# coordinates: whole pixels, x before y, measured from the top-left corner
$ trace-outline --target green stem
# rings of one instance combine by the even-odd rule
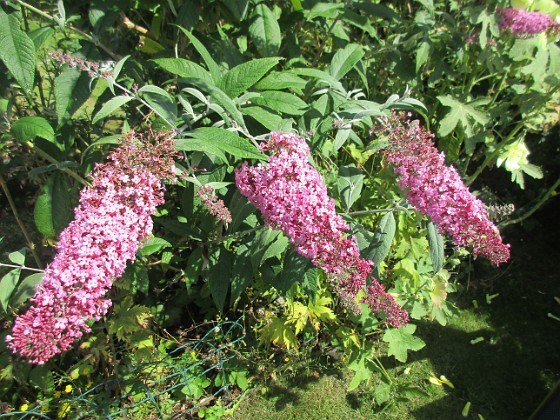
[[[556,190],[560,185],[560,177],[541,197],[536,204],[527,211],[520,216],[515,219],[505,221],[504,223],[500,223],[498,227],[502,228],[509,225],[519,223],[523,221],[535,213],[548,199],[554,195]]]
[[[8,201],[13,214],[24,236],[28,246],[33,256],[38,267],[41,268],[43,267],[42,263],[37,252],[34,244],[25,226],[21,220],[16,206],[14,201],[9,190],[6,182],[0,173],[0,185],[5,194]]]
[[[37,272],[44,272],[44,270],[42,269],[38,269],[27,267],[26,266],[10,264],[0,263],[0,266],[14,268],[18,268],[24,270],[34,271]]]
[[[26,144],[29,148],[33,150],[41,157],[50,162],[54,164],[59,164],[60,162],[41,149],[34,146],[29,140]],[[67,168],[59,168],[59,169],[73,178],[81,184],[87,187],[91,187],[91,184],[89,182],[79,175]]]

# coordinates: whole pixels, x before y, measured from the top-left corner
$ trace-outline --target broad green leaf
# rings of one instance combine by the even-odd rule
[[[110,135],[112,136],[108,136],[100,138],[92,143],[85,149],[83,153],[86,154],[90,152],[90,150],[98,146],[106,144],[114,144],[112,145],[120,144],[120,140],[122,137],[122,135]]]
[[[333,3],[319,2],[314,5],[306,14],[306,20],[310,21],[315,18],[320,17],[331,19],[337,18],[341,10],[345,7],[344,3]]]
[[[96,124],[95,123],[111,114],[112,112],[121,107],[133,99],[135,99],[131,96],[118,96],[111,99],[104,104],[97,114],[93,117],[92,124]]]
[[[254,7],[253,21],[249,28],[249,34],[259,53],[263,56],[272,56],[277,55],[281,44],[281,30],[274,14],[266,4],[261,3]]]
[[[220,0],[232,14],[235,20],[239,22],[243,20],[247,12],[248,8],[249,0]]]
[[[21,272],[21,268],[17,268],[12,270],[2,277],[0,281],[0,305],[6,313],[8,307],[8,303],[12,294],[16,288]]]
[[[166,91],[154,85],[146,85],[139,89],[138,92],[159,116],[163,117],[170,126],[175,128],[175,121],[177,117],[177,106],[172,96]]]
[[[53,28],[49,26],[44,26],[31,31],[28,34],[29,38],[33,41],[36,52],[55,32]]]
[[[252,102],[256,104],[266,106],[278,112],[290,115],[302,115],[306,112],[308,105],[305,101],[294,95],[286,92],[278,91],[262,91],[259,97],[255,97]]]
[[[396,223],[393,212],[389,210],[381,219],[374,234],[374,237],[370,246],[366,252],[367,258],[374,261],[373,275],[379,278],[379,267],[388,254],[396,231]]]
[[[386,402],[390,399],[390,396],[391,386],[385,382],[382,381],[380,384],[375,387],[374,394],[374,398],[376,403],[381,405],[382,404]]]
[[[54,89],[54,93],[56,101],[55,106],[58,122],[59,125],[71,117],[74,112],[87,100],[90,95],[90,79],[87,74],[76,68],[68,68],[55,78]]]
[[[255,59],[241,64],[231,69],[223,76],[218,85],[222,90],[232,98],[235,98],[249,89],[256,83],[271,69],[280,61],[281,57],[272,57],[268,58]]]
[[[319,270],[314,267],[306,270],[303,278],[301,282],[301,285],[305,293],[309,296],[311,300],[315,300],[317,294],[319,283]]]
[[[71,219],[73,214],[73,210],[72,199],[69,186],[64,175],[60,173],[54,173],[48,178],[47,182],[43,187],[36,201],[34,211],[34,218],[37,229],[45,236],[50,239],[55,239],[58,235],[67,225]]]
[[[189,31],[181,27],[179,27],[184,34],[188,37],[194,47],[201,56],[207,66],[214,81],[214,83],[218,83],[221,77],[222,72],[219,66],[216,62],[212,57],[209,52],[203,44]]]
[[[442,268],[445,261],[444,246],[444,241],[443,237],[437,230],[434,224],[430,220],[427,224],[427,235],[432,263],[434,272],[437,273]]]
[[[247,256],[247,247],[242,244],[243,250],[241,255],[239,250],[235,253],[232,271],[231,284],[231,293],[230,304],[234,304],[234,303],[244,290],[252,284],[254,275],[250,257]]]
[[[289,239],[280,232],[271,228],[267,228],[259,231],[252,242],[251,248],[249,253],[254,271],[257,271],[266,260],[282,253],[287,247],[289,243]]]
[[[419,47],[417,47],[416,52],[416,73],[419,73],[420,68],[428,61],[432,47],[431,48],[431,43],[427,41],[424,41],[420,43]]]
[[[284,258],[283,269],[278,276],[277,275],[272,286],[282,292],[287,292],[292,286],[295,283],[303,280],[305,274],[312,266],[309,260],[291,249],[289,249],[286,253]]]
[[[283,120],[281,116],[275,113],[270,112],[266,108],[259,106],[252,106],[248,107],[241,108],[242,113],[251,117],[270,131],[277,131]]]
[[[233,101],[223,90],[212,84],[208,83],[203,80],[194,78],[186,78],[180,80],[193,85],[211,95],[211,98],[227,112],[237,123],[243,127],[245,127],[243,117],[237,106]]]
[[[461,103],[450,95],[441,96],[437,96],[437,98],[443,106],[450,107],[451,109],[440,122],[440,126],[438,132],[440,136],[446,136],[452,132],[456,127],[460,123],[468,136],[472,136],[474,134],[472,124],[472,120],[484,126],[489,122],[489,116],[487,112],[480,111],[475,108],[475,105]]]
[[[137,264],[133,264],[130,268],[131,275],[132,279],[132,293],[136,293],[138,290],[146,295],[148,295],[149,291],[150,282],[147,268],[143,265]]]
[[[335,78],[330,74],[324,71],[318,69],[312,68],[295,68],[290,70],[290,72],[299,75],[312,77],[319,80],[319,81],[324,83],[331,87],[341,91],[344,91],[342,84]]]
[[[425,342],[419,338],[412,335],[416,329],[416,325],[412,324],[409,324],[398,328],[391,328],[387,329],[383,337],[383,341],[389,343],[388,352],[388,356],[394,356],[399,361],[405,363],[407,359],[407,353],[409,350],[416,351],[421,349],[425,346]]]
[[[302,92],[308,82],[304,79],[296,75],[289,72],[272,72],[261,80],[255,85],[256,89],[261,90],[273,90],[290,89],[296,92]]]
[[[191,78],[198,78],[203,80],[208,83],[212,84],[213,80],[212,75],[200,65],[188,60],[180,58],[160,58],[158,59],[152,59],[156,64],[168,72],[180,77]]]
[[[39,137],[43,138],[53,143],[56,143],[55,133],[51,125],[45,118],[37,116],[27,116],[19,119],[13,123],[11,127],[14,137],[20,142],[24,143]]]
[[[33,89],[35,77],[35,47],[33,42],[25,32],[21,30],[19,21],[15,13],[7,14],[0,6],[0,59],[5,65],[20,86],[25,90],[29,92]]]
[[[8,257],[11,262],[15,264],[23,266],[25,263],[26,256],[26,252],[27,248],[22,248],[21,250],[15,251],[8,254]]]
[[[158,252],[165,248],[171,247],[173,245],[165,239],[156,237],[151,237],[147,243],[143,245],[139,252],[144,256],[150,255],[156,252]]]
[[[208,272],[208,285],[213,299],[216,306],[220,312],[223,312],[224,305],[226,300],[227,293],[230,287],[231,278],[234,256],[231,252],[221,249],[220,254],[215,263],[210,268]]]
[[[299,11],[303,10],[303,7],[300,0],[290,0],[294,11]]]
[[[345,47],[337,51],[333,57],[328,69],[329,74],[333,76],[338,81],[350,71],[361,59],[365,53],[361,46],[357,44],[347,44]]]
[[[212,143],[207,141],[194,138],[187,139],[176,139],[174,146],[175,150],[187,152],[194,151],[205,153],[205,154],[217,157],[222,163],[227,163],[228,161],[226,156],[224,152],[218,147]]]
[[[362,352],[359,358],[350,363],[348,367],[355,372],[355,374],[347,389],[347,392],[351,392],[357,388],[362,382],[367,381],[372,377],[373,371],[370,364],[367,360],[367,356],[366,352]]]
[[[362,189],[365,176],[361,169],[355,167],[355,165],[351,165],[347,166],[341,166],[339,169],[338,177],[337,181],[338,191],[343,203],[346,212],[348,212],[354,203],[360,196]]]
[[[13,294],[10,300],[11,306],[15,308],[22,303],[26,302],[27,300],[35,294],[36,289],[36,285],[42,282],[43,273],[35,273],[28,276],[18,285],[17,290]]]
[[[250,158],[262,160],[266,160],[266,155],[261,152],[258,148],[247,140],[243,139],[233,132],[221,128],[207,127],[201,127],[189,134],[191,136],[197,139],[207,142],[225,152],[230,154],[239,159]]]

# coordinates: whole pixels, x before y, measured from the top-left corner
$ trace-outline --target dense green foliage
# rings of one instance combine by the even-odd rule
[[[499,30],[496,7],[510,7],[506,1],[472,2],[449,0],[323,2],[312,0],[204,0],[62,2],[10,0],[0,3],[0,179],[3,192],[1,215],[18,224],[22,235],[2,231],[2,277],[0,281],[0,388],[1,412],[26,411],[53,417],[75,416],[94,407],[109,416],[128,412],[131,417],[165,416],[188,411],[207,418],[234,412],[236,397],[264,377],[316,370],[308,360],[342,364],[353,373],[346,389],[368,391],[375,410],[425,393],[418,385],[393,377],[386,369],[387,358],[405,368],[411,351],[429,352],[433,341],[416,333],[417,325],[433,321],[445,326],[457,311],[452,294],[462,290],[474,267],[472,250],[458,247],[438,233],[434,223],[408,205],[391,168],[382,157],[388,143],[370,131],[395,109],[409,112],[436,135],[436,146],[489,208],[500,228],[526,220],[554,194],[560,184],[554,132],[559,116],[560,52],[555,31],[520,38]],[[166,187],[165,202],[154,217],[154,231],[109,294],[113,307],[72,350],[40,366],[33,366],[9,352],[5,342],[16,316],[25,311],[59,235],[70,222],[89,173],[130,130],[174,131],[178,181]],[[410,325],[391,329],[365,306],[358,317],[337,304],[337,297],[325,274],[293,250],[286,235],[265,226],[260,213],[236,190],[234,172],[245,161],[256,163],[267,159],[256,146],[271,131],[298,132],[311,147],[312,163],[320,171],[340,214],[348,221],[364,257],[375,262],[374,275],[411,315]],[[233,215],[230,224],[215,219],[196,193],[209,184]],[[557,18],[560,7],[552,0],[523,3]],[[433,386],[449,386],[445,378],[432,377]],[[78,58],[85,63],[82,69],[66,64]],[[490,270],[489,263],[476,260],[477,267]]]

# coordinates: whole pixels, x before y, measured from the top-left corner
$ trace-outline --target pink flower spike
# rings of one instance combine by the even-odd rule
[[[483,203],[472,194],[462,181],[457,171],[452,167],[445,166],[445,156],[436,149],[432,140],[433,134],[423,129],[417,121],[409,121],[404,113],[394,114],[383,126],[379,126],[371,130],[388,138],[390,146],[385,152],[386,159],[394,165],[394,171],[399,176],[398,185],[404,192],[409,203],[421,212],[428,215],[441,232],[447,232],[457,245],[472,248],[474,254],[482,256],[497,265],[506,262],[510,255],[509,245],[503,244],[500,234],[496,226],[489,219]]]
[[[109,155],[109,162],[96,165],[92,175],[92,185],[82,190],[74,219],[60,235],[54,260],[45,269],[42,282],[31,299],[32,305],[26,313],[17,317],[11,335],[6,339],[12,352],[28,357],[31,363],[42,365],[54,356],[69,349],[74,341],[91,330],[86,323],[89,319],[99,320],[111,305],[111,300],[104,298],[114,280],[122,276],[128,261],[134,261],[136,252],[142,241],[151,234],[153,225],[151,218],[158,205],[162,204],[164,187],[159,179],[174,180],[173,143],[170,133],[154,133],[150,130],[146,136],[131,132],[124,137],[122,144]]]
[[[271,153],[267,165],[260,163],[256,166],[251,167],[245,162],[240,169],[236,169],[236,184],[240,191],[262,214],[266,225],[281,231],[289,238],[296,251],[325,272],[329,281],[345,305],[355,312],[360,311],[355,299],[362,289],[369,293],[363,301],[369,304],[374,312],[386,314],[386,323],[395,326],[405,325],[408,321],[408,313],[399,307],[391,295],[385,292],[382,285],[374,278],[370,279],[371,285],[366,287],[367,279],[371,272],[372,262],[360,258],[359,249],[354,239],[347,236],[348,225],[341,216],[336,213],[334,200],[328,196],[327,189],[318,171],[307,162],[311,152],[304,140],[293,134],[272,132],[266,143],[261,144],[261,151]]]

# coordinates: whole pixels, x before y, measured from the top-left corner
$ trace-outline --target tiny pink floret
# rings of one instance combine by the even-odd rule
[[[408,315],[374,277],[370,279],[371,283],[366,287],[367,279],[371,272],[372,262],[362,259],[354,238],[347,236],[348,225],[341,216],[336,213],[334,200],[328,196],[328,191],[318,171],[307,162],[311,151],[303,139],[293,134],[272,132],[267,142],[261,144],[261,151],[270,153],[268,163],[250,167],[246,162],[236,172],[236,184],[242,194],[256,207],[260,210],[267,225],[283,232],[290,240],[296,251],[303,256],[310,259],[314,265],[322,269],[345,305],[355,312],[359,310],[355,300],[360,291],[366,291],[366,297],[361,301],[368,304],[375,313],[385,313],[387,324],[395,326],[405,325],[408,321]]]
[[[38,285],[29,310],[16,318],[12,333],[7,339],[11,351],[27,357],[31,363],[42,365],[54,356],[69,349],[75,340],[91,330],[86,322],[91,319],[98,321],[112,304],[105,296],[115,280],[122,276],[128,262],[133,261],[141,242],[151,234],[153,226],[151,218],[158,205],[162,204],[164,187],[160,179],[174,180],[173,149],[169,133],[154,133],[150,131],[146,138],[133,132],[126,135],[122,144],[110,154],[108,163],[97,165],[93,172],[91,186],[82,190],[74,219],[61,234],[56,249],[56,256],[44,271],[42,284]]]

